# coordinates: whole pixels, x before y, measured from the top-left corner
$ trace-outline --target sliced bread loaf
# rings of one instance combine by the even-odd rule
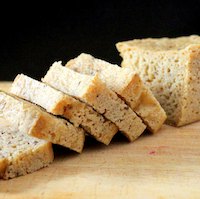
[[[179,126],[200,120],[200,44],[200,37],[193,35],[191,36],[172,38],[166,38],[154,39],[150,38],[146,39],[138,39],[122,42],[116,44],[118,50],[123,59],[122,66],[127,68],[131,68],[139,74],[142,79],[151,90],[162,106],[167,114],[167,123],[174,125]]]
[[[21,74],[16,77],[12,85],[10,92],[20,97],[37,104],[44,108],[49,112],[56,115],[60,115],[70,120],[77,127],[81,126],[83,128],[91,135],[96,139],[104,144],[108,145],[115,134],[117,133],[118,129],[115,124],[111,122],[98,113],[86,104],[66,94],[51,87],[46,84],[39,81],[33,79],[25,75]]]
[[[84,143],[84,130],[76,127],[67,121],[63,119],[58,118],[46,112],[42,109],[37,106],[26,101],[16,97],[10,94],[0,91],[0,116],[6,119],[14,129],[18,129],[22,133],[27,133],[32,136],[46,140],[56,144],[62,145],[71,149],[78,152],[82,151]]]
[[[122,68],[115,64],[111,64],[103,60],[95,58],[88,54],[83,53],[76,58],[69,61],[66,65],[69,68],[81,73],[89,75],[94,75],[98,73],[100,79],[112,90],[117,93],[120,97],[126,101],[126,102],[131,108],[134,111],[138,114],[147,126],[150,131],[154,133],[158,131],[166,119],[166,114],[165,112],[150,90],[150,89],[145,86],[137,73],[132,70],[128,68]]]
[[[122,131],[127,138],[131,141],[135,140],[138,136],[142,134],[142,133],[146,127],[143,123],[141,119],[117,96],[118,95],[108,88],[106,86],[98,77],[98,75],[92,76],[81,74],[62,66],[61,62],[55,62],[50,68],[45,77],[41,80],[55,88],[60,90],[65,93],[75,97],[90,105],[97,111],[111,121],[116,124],[120,131]]]
[[[39,139],[31,137],[25,133],[23,133],[17,128],[11,124],[1,116],[0,119],[0,178],[7,179],[12,178],[30,173],[47,166],[53,161],[54,157],[53,151],[51,143],[44,140]]]

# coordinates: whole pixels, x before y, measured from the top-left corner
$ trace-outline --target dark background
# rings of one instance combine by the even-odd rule
[[[29,2],[20,6],[11,5],[2,8],[0,19],[1,23],[0,64],[0,80],[13,80],[18,73],[23,73],[39,80],[46,72],[53,62],[61,60],[65,63],[70,59],[76,57],[82,52],[90,53],[94,56],[108,61],[114,63],[120,64],[121,60],[115,46],[116,42],[137,38],[154,37],[164,37],[162,36],[173,37],[194,34],[200,34],[200,1],[145,1],[137,0],[129,1],[127,0],[122,2],[114,1],[93,1],[89,5],[84,1],[66,1],[65,4],[51,4],[36,5]]]

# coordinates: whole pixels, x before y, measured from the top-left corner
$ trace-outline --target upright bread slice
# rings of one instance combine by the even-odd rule
[[[10,92],[20,97],[37,104],[44,108],[49,112],[56,115],[60,115],[68,119],[76,126],[80,126],[85,129],[88,133],[94,137],[99,141],[107,145],[108,145],[113,137],[117,132],[118,128],[111,122],[98,113],[86,104],[78,100],[51,87],[46,84],[33,79],[25,75],[21,74],[16,77],[13,83]]]
[[[46,112],[37,106],[7,93],[0,91],[0,117],[4,117],[13,127],[23,133],[27,133],[32,136],[49,141],[56,144],[62,145],[71,149],[78,152],[81,152],[84,144],[84,133],[83,129],[75,127],[70,123],[63,119],[58,118]]]
[[[61,62],[55,62],[50,68],[46,75],[42,81],[62,91],[63,92],[73,96],[92,106],[94,109],[118,126],[119,130],[123,132],[127,138],[131,141],[135,140],[142,133],[146,127],[142,122],[142,121],[116,94],[105,86],[105,85],[98,77],[98,75],[94,76],[91,76],[78,73],[61,65]]]
[[[122,68],[117,65],[114,65],[102,60],[95,58],[91,55],[83,53],[76,58],[69,61],[66,65],[69,68],[81,73],[89,75],[94,75],[98,73],[101,80],[112,90],[117,93],[120,97],[126,101],[126,102],[131,108],[134,111],[138,114],[147,126],[150,131],[154,133],[158,131],[166,119],[166,114],[165,112],[150,90],[150,89],[145,86],[137,73],[130,69],[126,68]]]
[[[200,120],[200,44],[200,37],[192,35],[192,36],[173,38],[166,38],[154,39],[150,38],[141,40],[137,39],[130,41],[120,42],[116,45],[119,52],[123,59],[122,66],[125,67],[130,68],[137,72],[156,97],[167,114],[167,123],[174,125],[179,126]]]
[[[12,178],[30,173],[47,166],[53,161],[54,157],[53,151],[51,143],[44,140],[39,139],[31,137],[25,133],[23,133],[17,128],[11,124],[6,120],[0,116],[0,178],[7,179]]]

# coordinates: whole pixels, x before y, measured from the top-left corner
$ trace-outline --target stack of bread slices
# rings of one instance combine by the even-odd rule
[[[52,163],[54,157],[52,143],[66,147],[71,150],[81,153],[84,147],[85,135],[90,135],[103,144],[108,145],[116,133],[120,132],[131,142],[137,139],[144,131],[147,128],[150,132],[155,133],[159,130],[166,119],[166,113],[151,92],[142,81],[137,73],[128,68],[122,68],[118,66],[96,58],[88,54],[82,54],[71,60],[64,66],[59,62],[55,62],[50,68],[45,76],[39,81],[22,74],[17,75],[8,93],[0,90],[0,135],[1,139],[0,152],[0,178],[7,179],[33,172]]]

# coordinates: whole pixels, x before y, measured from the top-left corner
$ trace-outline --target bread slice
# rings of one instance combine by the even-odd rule
[[[126,101],[126,102],[131,108],[134,111],[138,114],[146,125],[149,130],[154,133],[158,131],[166,119],[166,114],[165,112],[150,90],[150,89],[145,86],[137,73],[130,69],[126,68],[122,68],[115,64],[111,64],[103,60],[98,59],[88,54],[82,53],[76,58],[69,61],[66,65],[69,68],[81,73],[89,75],[94,75],[98,73],[101,80],[112,90],[117,93],[120,97]]]
[[[6,119],[13,127],[23,133],[27,133],[32,136],[52,142],[52,143],[61,145],[69,148],[75,151],[80,152],[82,151],[84,143],[84,130],[76,127],[67,121],[63,119],[58,118],[46,112],[37,106],[7,93],[0,91],[0,115]]]
[[[44,83],[33,79],[25,75],[21,74],[16,77],[12,85],[10,92],[20,97],[37,104],[44,108],[49,112],[53,114],[62,116],[70,120],[74,125],[78,127],[80,126],[96,139],[104,144],[108,145],[115,134],[117,133],[118,129],[115,124],[111,122],[98,113],[86,104],[76,99],[53,88]]]
[[[61,91],[77,98],[90,105],[97,111],[111,121],[116,124],[120,131],[122,131],[127,138],[131,141],[135,140],[138,136],[142,134],[142,133],[146,127],[138,116],[112,91],[106,87],[104,83],[98,78],[98,75],[92,76],[81,74],[62,66],[61,62],[55,62],[50,68],[46,75],[42,80],[44,82]]]
[[[142,79],[151,90],[166,112],[168,117],[167,122],[169,124],[180,126],[200,120],[200,44],[200,36],[191,35],[191,36],[172,38],[163,38],[155,39],[149,38],[141,40],[137,39],[130,41],[120,42],[116,44],[118,50],[123,59],[122,66],[127,68],[131,68],[138,73]]]
[[[0,119],[0,178],[6,179],[13,178],[19,176],[28,174],[47,166],[53,161],[54,157],[53,151],[51,143],[44,140],[39,139],[31,137],[26,133],[22,133],[19,129],[15,127],[2,117]]]

